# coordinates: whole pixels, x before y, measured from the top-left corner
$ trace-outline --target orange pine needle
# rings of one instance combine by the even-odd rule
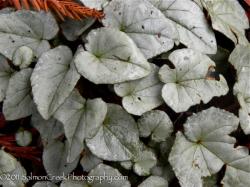
[[[21,5],[19,1],[17,0],[13,0],[13,3],[15,7],[19,10],[21,9]]]
[[[6,7],[8,6],[12,6],[19,10],[23,8],[28,10],[32,7],[34,9],[38,11],[42,10],[47,11],[52,11],[56,13],[60,19],[64,20],[64,17],[68,17],[70,18],[79,20],[79,19],[87,17],[90,17],[98,19],[102,19],[104,16],[103,12],[83,6],[73,0],[0,0],[0,8]]]
[[[23,4],[25,8],[25,9],[29,10],[30,8],[29,7],[28,0],[23,0]]]

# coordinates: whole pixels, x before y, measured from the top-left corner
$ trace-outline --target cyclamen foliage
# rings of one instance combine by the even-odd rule
[[[222,185],[226,187],[250,187],[250,158],[249,154],[250,114],[250,45],[245,33],[249,26],[249,21],[241,4],[235,0],[81,0],[76,3],[104,12],[105,16],[102,20],[87,18],[80,20],[67,19],[63,22],[55,18],[54,14],[42,11],[5,9],[0,10],[0,100],[2,104],[2,112],[7,122],[0,126],[0,183],[3,187],[15,186],[55,186],[128,187],[132,186],[145,187],[165,187],[170,186],[193,187],[213,187]],[[107,178],[101,182],[96,178],[84,181],[55,179],[48,181],[28,181],[22,178],[8,180],[4,178],[5,174],[24,176],[34,175],[32,166],[27,164],[27,160],[33,165],[38,162],[49,176],[67,175],[71,173],[88,176],[115,176],[121,179],[110,182]],[[5,122],[1,116],[0,124]],[[44,175],[41,168],[39,175]]]

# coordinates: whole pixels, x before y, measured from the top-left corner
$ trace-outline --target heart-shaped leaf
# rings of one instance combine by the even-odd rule
[[[225,163],[235,168],[237,162],[241,162],[239,152],[233,147],[236,142],[235,138],[229,136],[230,133],[237,129],[239,121],[237,117],[230,113],[213,107],[189,117],[187,121],[184,125],[184,134],[178,132],[175,142],[169,157],[169,161],[182,187],[198,186],[202,186],[202,178],[217,173]],[[245,169],[237,167],[236,168],[249,172],[250,168],[248,163],[246,163]]]
[[[191,49],[181,49],[177,50],[170,54],[169,59],[176,68],[172,69],[166,65],[161,68],[159,72],[160,79],[165,83],[162,90],[162,96],[166,103],[176,112],[181,112],[186,111],[191,105],[199,104],[202,100],[204,104],[208,102],[214,97],[224,95],[229,91],[226,81],[222,75],[218,75],[218,81],[216,76],[211,78],[210,75],[213,75],[217,72],[214,72],[215,63],[205,55],[199,53]]]
[[[149,171],[156,165],[157,161],[157,160],[156,156],[152,150],[148,149],[144,149],[142,152],[141,150],[138,157],[133,160],[135,163],[133,167],[134,172],[140,176],[145,176],[150,175],[151,172]]]
[[[17,145],[22,146],[28,146],[32,141],[32,133],[26,130],[20,130],[15,134],[15,138]]]
[[[105,14],[105,18],[103,21],[104,25],[108,27],[112,27],[120,30],[124,32],[130,36],[134,41],[138,47],[142,51],[146,58],[150,58],[155,56],[163,52],[166,52],[173,48],[175,40],[178,40],[178,33],[175,26],[173,22],[165,18],[165,16],[156,8],[150,3],[146,0],[125,0],[127,1],[119,0],[112,0],[109,4],[104,10]]]
[[[75,62],[77,68],[79,72],[83,76],[96,84],[112,84],[119,83],[127,81],[134,80],[147,76],[150,72],[150,65],[131,39],[124,33],[118,30],[109,28],[102,28],[100,29],[92,30],[87,37],[88,42],[85,46],[87,51],[82,50],[76,55]]]
[[[206,54],[212,54],[216,53],[217,48],[215,36],[212,30],[207,21],[202,9],[196,3],[191,0],[148,0],[165,15],[167,20],[170,20],[175,23],[179,34],[179,41],[188,47]]]
[[[139,132],[141,137],[148,137],[150,136],[152,140],[156,142],[160,142],[164,141],[171,136],[171,134],[173,131],[173,126],[172,122],[166,113],[162,111],[157,110],[154,110],[147,112],[141,116],[142,117],[138,120],[138,124]]]
[[[241,107],[239,111],[240,123],[243,130],[245,134],[250,134],[250,84],[249,80],[250,74],[250,45],[245,46],[241,45],[237,45],[236,47],[231,54],[229,60],[233,66],[234,66],[237,71],[237,81],[235,85],[234,86],[234,93],[237,97],[240,105]]]
[[[230,0],[200,0],[200,1],[203,6],[207,10],[212,22],[212,28],[224,34],[236,44],[238,43],[241,44],[248,44],[248,42],[245,36],[245,29],[249,29],[249,22],[247,17],[245,13],[245,11],[238,1]]]
[[[248,148],[244,147],[237,147],[237,151],[238,155],[237,159],[233,160],[233,161],[227,164],[226,169],[225,175],[222,181],[223,186],[226,187],[245,186],[249,186],[250,184],[250,159],[249,152]]]
[[[67,175],[72,171],[74,170],[78,163],[79,159],[79,156],[77,159],[70,163],[67,162],[67,158],[69,147],[67,142],[65,143],[63,143],[59,141],[55,141],[53,142],[44,148],[43,156],[42,157],[44,166],[48,175],[53,176],[63,176]],[[52,181],[54,182],[58,182],[59,178],[54,178]],[[60,178],[61,180],[62,178],[62,177]]]
[[[17,186],[25,186],[25,184],[23,184],[27,182],[25,179],[26,175],[26,171],[18,161],[11,155],[2,150],[0,150],[0,185],[4,187]]]
[[[0,185],[3,187],[21,186],[25,186],[25,183],[29,182],[27,180],[26,174],[27,175],[25,168],[18,162],[17,163],[15,169],[13,171],[6,173],[2,175],[0,175],[0,178],[2,178],[0,182]],[[13,176],[11,177],[7,178],[6,176]],[[16,177],[13,177],[14,176]]]
[[[237,71],[237,75],[240,76],[240,74],[246,72],[250,71],[250,44],[245,46],[241,45],[237,45],[231,54],[230,53],[229,61],[234,67]]]
[[[33,50],[30,48],[26,46],[21,46],[23,47],[18,48],[15,52],[13,56],[13,64],[20,67],[21,69],[26,68],[32,63],[33,57]]]
[[[237,97],[240,105],[241,107],[239,111],[240,124],[245,134],[250,134],[250,83],[249,79],[250,75],[250,67],[248,71],[242,71],[234,87],[234,93]]]
[[[7,57],[7,58],[12,59],[14,53],[18,48],[22,46],[26,46],[32,49],[36,57],[38,57],[44,52],[48,50],[50,46],[47,40],[54,38],[57,33],[59,29],[55,19],[50,13],[29,11],[23,10],[18,11],[5,14],[0,14],[0,43],[4,45],[0,45],[0,53]]]
[[[107,111],[107,107],[105,102],[100,99],[86,100],[80,95],[78,91],[74,90],[61,107],[57,111],[55,114],[55,118],[62,122],[64,126],[65,134],[69,142],[69,151],[67,159],[68,162],[71,162],[77,158],[80,154],[84,147],[84,140],[87,138],[92,138],[96,134],[105,118]]]
[[[68,47],[64,46],[59,46],[46,52],[42,54],[37,63],[31,77],[32,89],[33,94],[34,98],[34,102],[36,103],[38,110],[44,119],[49,119],[70,94],[71,93],[80,77],[80,76],[76,70],[74,63],[72,61],[72,52]]]
[[[15,169],[17,162],[15,158],[9,154],[4,151],[5,150],[0,150],[0,175],[1,175],[5,173],[10,172]]]
[[[32,114],[35,107],[34,104],[32,97],[31,91],[31,87],[30,78],[33,70],[30,68],[26,69],[24,69],[20,71],[13,74],[9,81],[8,89],[7,90],[6,95],[6,99],[4,100],[3,107],[3,112],[7,120],[15,120],[26,117]]]
[[[115,85],[114,89],[117,95],[123,97],[122,102],[124,108],[130,113],[136,115],[141,115],[146,112],[159,106],[164,102],[161,96],[161,90],[163,86],[163,83],[159,81],[158,73],[159,69],[156,65],[152,64],[151,63],[152,69],[152,70],[150,74],[144,78]]]
[[[134,120],[129,114],[118,105],[112,104],[108,104],[108,109],[106,117],[101,127],[93,138],[86,140],[87,145],[91,152],[100,158],[105,160],[116,161],[123,161],[130,160],[137,156],[139,148],[139,135],[136,122]]]

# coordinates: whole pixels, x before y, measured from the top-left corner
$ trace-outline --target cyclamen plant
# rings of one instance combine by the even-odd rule
[[[132,186],[145,187],[165,187],[170,186],[193,187],[245,187],[250,186],[250,158],[249,154],[250,114],[250,45],[245,33],[249,26],[249,21],[243,6],[247,6],[248,1],[226,0],[57,0],[40,1],[20,0],[2,1],[0,13],[0,98],[2,104],[2,112],[0,119],[0,184],[6,187],[13,186],[55,186],[128,187]],[[48,181],[27,180],[30,175],[50,176]],[[83,176],[90,180],[75,180],[72,175]],[[112,176],[120,179],[110,181],[110,177],[100,180],[104,176]],[[5,178],[12,175],[21,176],[18,178]],[[59,178],[68,175],[72,177],[66,178]]]

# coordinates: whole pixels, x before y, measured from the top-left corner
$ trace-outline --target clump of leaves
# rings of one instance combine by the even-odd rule
[[[169,186],[194,187],[212,187],[216,186],[235,187],[250,186],[250,158],[249,154],[250,142],[250,45],[245,33],[249,26],[249,21],[243,7],[247,5],[248,1],[240,3],[236,0],[83,0],[76,1],[68,0],[28,1],[0,1],[0,88],[1,111],[0,116],[0,186],[55,186],[128,187],[132,186],[145,187],[165,187]],[[40,181],[24,178],[31,175],[50,176],[49,180]],[[6,175],[19,175],[19,178],[5,179]],[[84,180],[77,180],[73,176],[85,176]],[[55,177],[70,175],[70,178]],[[13,9],[6,6],[13,6],[20,10]]]

